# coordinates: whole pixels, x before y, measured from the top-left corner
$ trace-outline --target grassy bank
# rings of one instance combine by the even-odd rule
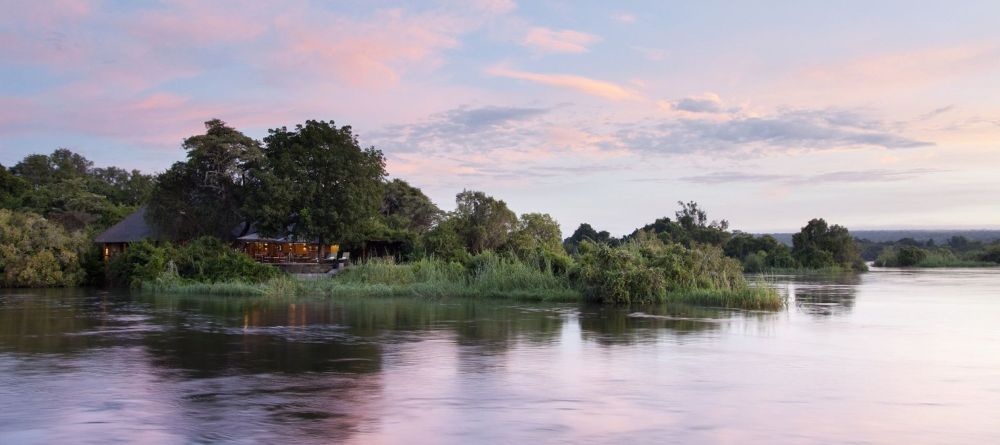
[[[568,277],[509,258],[497,255],[485,255],[468,266],[428,259],[402,264],[376,260],[350,267],[333,278],[304,279],[282,276],[258,283],[253,283],[236,280],[208,283],[180,278],[175,275],[165,274],[157,279],[143,282],[142,289],[149,293],[234,296],[311,296],[344,297],[350,296],[444,298],[493,298],[523,301],[558,301],[563,302],[584,301],[584,294]],[[736,289],[698,289],[670,291],[665,296],[665,301],[704,306],[773,310],[783,308],[785,301],[776,290],[762,283],[758,285]]]
[[[912,246],[893,246],[883,250],[873,264],[877,267],[929,268],[960,268],[983,267],[998,267],[996,262],[982,260],[978,255],[959,255],[947,248],[925,249]]]

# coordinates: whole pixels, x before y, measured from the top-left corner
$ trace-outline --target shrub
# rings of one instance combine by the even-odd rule
[[[143,282],[154,280],[166,271],[167,265],[175,255],[172,245],[158,246],[148,241],[132,243],[120,254],[114,257],[109,265],[110,278],[114,284],[123,285],[137,286]]]
[[[179,247],[166,243],[158,246],[148,241],[133,243],[111,262],[110,269],[113,281],[117,284],[137,286],[145,282],[150,282],[161,278],[171,264],[176,270],[176,274],[179,278],[204,283],[239,281],[250,283],[261,283],[281,276],[281,271],[272,266],[256,262],[245,254],[236,251],[220,240],[210,237],[199,238]]]
[[[81,265],[81,259],[89,246],[86,236],[80,231],[71,232],[59,225],[51,222],[36,214],[0,209],[0,287],[52,287],[75,286],[82,283],[86,275]]]

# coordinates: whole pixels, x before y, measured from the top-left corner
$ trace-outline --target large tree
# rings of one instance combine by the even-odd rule
[[[812,268],[839,267],[856,270],[865,270],[866,266],[860,255],[860,250],[847,228],[837,225],[829,226],[823,218],[811,219],[798,233],[793,235],[793,243],[792,254],[802,267]]]
[[[350,126],[337,127],[334,122],[309,120],[291,130],[285,127],[270,130],[265,140],[265,159],[251,169],[253,198],[245,207],[261,233],[273,236],[289,236],[303,240],[318,239],[321,247],[330,242],[350,243],[362,241],[377,223],[386,173],[384,156],[379,149],[361,147]]]
[[[94,168],[92,162],[83,156],[61,147],[49,155],[35,154],[28,156],[9,170],[15,180],[10,185],[17,193],[3,191],[7,186],[0,184],[0,201],[7,207],[35,212],[61,224],[71,230],[97,226],[107,226],[122,218],[145,200],[153,181],[152,177],[134,170],[130,173],[116,167]]]
[[[182,146],[187,152],[187,161],[176,163],[159,177],[149,202],[147,217],[164,235],[176,239],[188,239],[208,235],[223,239],[232,238],[235,229],[242,226],[241,232],[246,232],[248,228],[246,216],[243,211],[247,196],[247,173],[250,167],[261,162],[263,154],[258,142],[227,125],[221,120],[215,119],[205,123],[206,133],[185,139]]]
[[[442,212],[421,190],[400,179],[395,179],[385,184],[380,212],[387,227],[393,230],[404,230],[419,234],[425,233],[437,222],[441,219]]]
[[[456,195],[457,208],[452,217],[457,219],[458,233],[465,241],[468,251],[474,254],[487,250],[495,250],[502,247],[517,227],[518,221],[517,215],[509,209],[503,200],[498,200],[479,191],[466,190]]]

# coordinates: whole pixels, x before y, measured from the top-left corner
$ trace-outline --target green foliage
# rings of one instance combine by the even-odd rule
[[[0,287],[52,287],[75,286],[82,283],[86,275],[80,260],[89,245],[86,235],[79,231],[72,232],[33,213],[22,212],[0,209]]]
[[[829,226],[824,219],[813,219],[798,233],[793,236],[793,247],[791,252],[796,261],[803,267],[811,269],[832,268],[841,268],[849,270],[866,270],[866,265],[861,257],[859,248],[847,229],[838,225]]]
[[[498,200],[479,191],[466,190],[456,195],[457,208],[452,217],[456,222],[456,231],[463,240],[468,251],[474,255],[486,250],[497,250],[503,247],[517,226],[518,222],[517,215],[509,209],[504,201]]]
[[[982,254],[957,254],[949,247],[926,249],[908,245],[892,245],[884,248],[876,259],[874,265],[878,267],[920,267],[924,268],[939,267],[983,267],[997,264],[983,259]]]
[[[113,258],[109,265],[109,272],[113,283],[120,285],[138,286],[143,282],[154,280],[166,271],[169,262],[176,256],[176,252],[172,245],[166,244],[158,246],[148,240],[129,244],[126,250]]]
[[[65,149],[59,149],[48,155],[36,154],[28,156],[8,171],[0,168],[0,207],[37,213],[71,230],[93,230],[111,225],[135,209],[152,187],[153,178],[134,170],[130,172],[115,168],[93,168],[93,163],[82,156]]]
[[[184,240],[202,236],[212,236],[222,239],[230,239],[234,228],[248,219],[243,211],[248,202],[248,169],[260,163],[263,155],[259,143],[227,125],[221,120],[215,119],[205,123],[206,134],[193,136],[184,140],[183,147],[187,152],[187,161],[178,162],[160,176],[151,196],[147,211],[147,220],[166,237],[175,240]]]
[[[643,232],[618,248],[586,241],[582,243],[577,275],[587,298],[598,301],[620,304],[661,302],[667,300],[671,292],[694,290],[738,291],[747,287],[739,261],[724,256],[722,250],[716,246],[698,245],[688,247],[675,243],[665,243],[649,232]]]
[[[386,183],[384,187],[381,206],[379,211],[382,216],[385,225],[391,229],[398,230],[404,230],[419,234],[427,232],[442,216],[441,210],[419,189],[400,179],[395,179]]]
[[[463,263],[469,259],[470,255],[466,249],[464,241],[458,231],[459,220],[453,218],[449,218],[440,222],[432,228],[421,238],[420,247],[420,256],[438,259],[448,262],[458,262]]]
[[[256,262],[248,256],[231,248],[228,244],[216,238],[210,237],[203,237],[191,241],[177,249],[174,259],[179,276],[201,282],[218,282],[236,280],[243,280],[255,283],[269,280],[278,276],[281,272],[272,266]]]
[[[468,265],[436,259],[424,259],[404,264],[397,264],[391,260],[375,259],[351,267],[340,273],[326,285],[318,284],[323,292],[336,295],[344,294],[379,295],[402,295],[452,297],[478,297],[483,296],[537,300],[573,300],[579,298],[579,294],[565,277],[556,275],[549,270],[541,270],[507,255],[486,252],[470,258]]]
[[[382,152],[374,148],[361,148],[350,126],[337,127],[333,121],[327,122],[310,120],[290,131],[284,127],[270,130],[265,140],[265,158],[251,169],[253,199],[246,209],[252,220],[256,222],[260,233],[271,236],[291,236],[298,239],[319,239],[321,245],[328,240],[347,243],[363,241],[376,227],[382,202],[385,171],[385,161]]]
[[[982,261],[1000,264],[1000,244],[994,244],[988,248],[978,255],[978,259]]]
[[[623,241],[631,240],[645,233],[651,233],[665,243],[679,243],[690,247],[696,244],[724,246],[729,239],[728,224],[727,220],[715,221],[709,221],[706,212],[694,201],[686,203],[679,201],[678,203],[681,207],[675,214],[676,221],[672,221],[669,217],[659,218],[652,223],[636,230],[631,234],[625,237]]]
[[[780,243],[770,235],[756,237],[750,234],[741,232],[735,232],[726,244],[724,250],[726,256],[740,260],[743,264],[744,272],[761,272],[776,269],[792,269],[799,266],[791,255],[790,251],[786,245]]]
[[[10,172],[0,164],[0,208],[21,208],[21,199],[25,192],[29,191],[29,183],[26,181]]]
[[[587,240],[598,243],[612,245],[617,245],[618,240],[610,235],[609,231],[596,231],[589,223],[581,223],[571,236],[563,241],[563,247],[567,253],[574,255],[579,253],[579,245],[582,241]]]
[[[282,273],[272,266],[259,263],[242,253],[236,251],[220,240],[210,237],[202,237],[180,246],[175,246],[169,243],[156,244],[146,241],[130,244],[123,253],[115,257],[109,266],[112,278],[116,284],[140,286],[146,283],[153,283],[167,275],[174,274],[180,279],[200,283],[212,283],[238,281],[250,283],[260,283],[279,277]]]

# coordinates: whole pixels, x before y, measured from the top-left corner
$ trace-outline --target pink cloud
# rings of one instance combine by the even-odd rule
[[[945,47],[939,47],[864,56],[825,66],[817,66],[805,69],[801,74],[808,81],[858,90],[897,88],[941,82],[953,78],[1000,70],[1000,47],[993,45],[970,44]]]
[[[555,87],[571,89],[582,93],[616,101],[630,100],[634,101],[645,100],[638,92],[615,83],[569,74],[548,74],[514,70],[497,66],[486,69],[486,73],[495,76],[527,81]]]
[[[600,40],[600,38],[594,35],[577,31],[569,30],[554,30],[542,27],[534,27],[529,30],[523,41],[524,44],[546,52],[569,53],[584,53],[589,51],[588,46]]]

